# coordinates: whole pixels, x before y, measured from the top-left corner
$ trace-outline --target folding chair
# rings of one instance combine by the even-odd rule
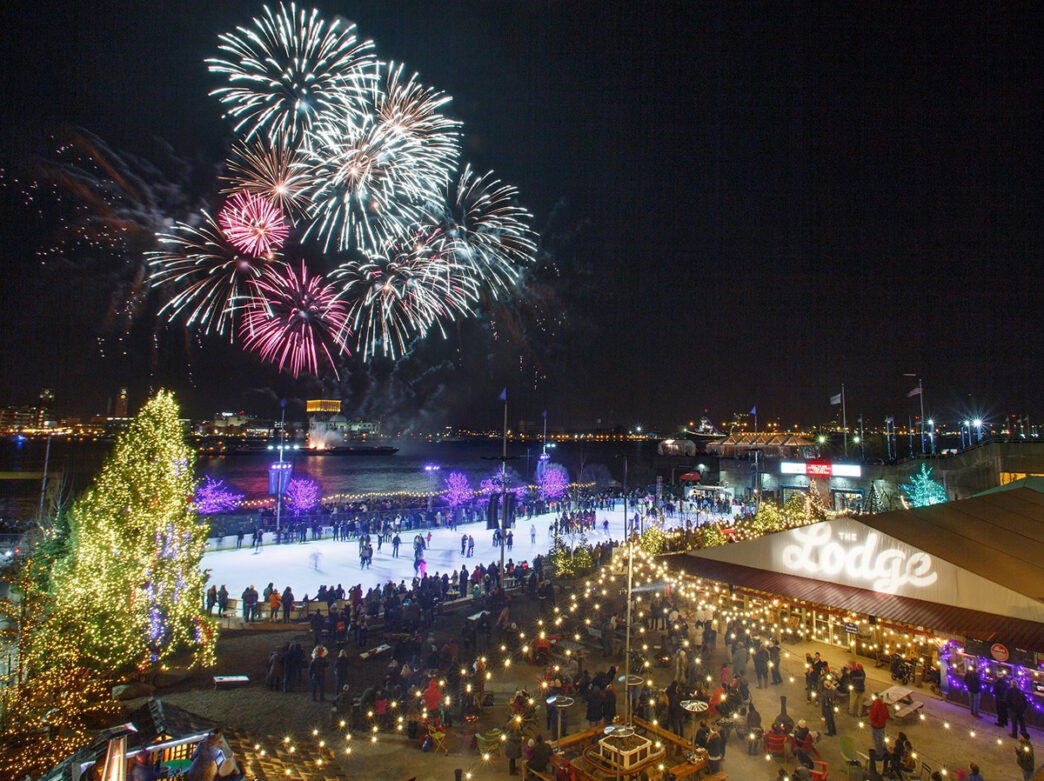
[[[448,755],[448,750],[445,743],[447,733],[444,731],[440,731],[429,727],[428,734],[432,741],[432,751],[437,752],[441,750],[443,753]]]
[[[810,774],[810,781],[827,781],[828,775],[828,766],[826,762],[819,760],[813,760],[813,764],[814,766]]]

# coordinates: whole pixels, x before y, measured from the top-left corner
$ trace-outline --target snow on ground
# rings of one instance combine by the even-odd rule
[[[410,582],[413,577],[413,541],[416,530],[407,530],[400,533],[402,541],[398,558],[392,558],[392,545],[387,539],[377,551],[375,535],[371,535],[374,552],[372,567],[360,569],[358,540],[337,541],[327,537],[322,540],[278,545],[267,542],[260,551],[252,551],[247,536],[243,548],[210,552],[204,555],[202,567],[211,571],[211,582],[218,586],[225,585],[231,597],[236,598],[251,584],[260,592],[271,581],[281,590],[290,584],[296,599],[315,595],[320,585],[351,587],[359,583],[365,590],[390,580]],[[486,529],[484,521],[459,526],[456,532],[443,528],[433,529],[430,547],[425,553],[427,575],[458,572],[464,563],[470,571],[479,563],[486,564],[500,560],[500,549],[492,545],[492,531]],[[518,563],[549,552],[552,540],[548,529],[555,516],[547,513],[530,521],[521,519],[515,524],[513,548],[505,551],[505,561],[510,558]],[[615,511],[597,510],[597,531],[588,534],[588,542],[603,543],[607,538],[602,528],[603,519],[610,520],[609,536],[619,541],[625,536],[622,504]],[[470,560],[460,555],[460,539],[465,532],[475,537],[475,550]],[[531,542],[530,526],[536,530],[535,542]],[[576,541],[567,535],[567,545]]]

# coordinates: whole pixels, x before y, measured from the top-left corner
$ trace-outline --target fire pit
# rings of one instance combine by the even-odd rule
[[[645,737],[634,733],[631,729],[624,728],[616,730],[611,734],[599,740],[599,754],[601,759],[613,767],[622,770],[628,770],[637,766],[653,757],[655,752],[652,741]]]

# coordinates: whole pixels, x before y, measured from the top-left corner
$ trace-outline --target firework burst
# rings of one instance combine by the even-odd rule
[[[265,6],[262,15],[254,18],[252,27],[238,27],[235,32],[220,36],[222,56],[206,60],[210,72],[227,76],[228,85],[211,91],[226,107],[226,113],[235,123],[235,129],[246,140],[262,134],[274,141],[300,142],[318,115],[336,105],[341,112],[361,97],[374,78],[376,62],[371,41],[360,41],[355,25],[337,20],[327,23],[315,9],[298,8],[295,3],[280,3],[276,9]]]
[[[236,193],[225,204],[218,216],[218,223],[229,243],[238,250],[253,257],[269,256],[274,251],[282,247],[289,233],[288,223],[279,209],[262,196],[246,193]]]
[[[449,257],[442,254],[421,236],[391,246],[384,252],[370,254],[365,262],[344,264],[330,274],[342,287],[341,297],[349,302],[349,326],[356,335],[357,349],[364,359],[379,355],[393,359],[405,354],[411,341],[426,335],[433,326],[445,337],[444,323],[470,313],[477,294],[476,281]]]
[[[220,192],[226,195],[243,192],[262,196],[274,204],[285,214],[293,216],[303,214],[302,192],[307,178],[298,153],[294,148],[280,143],[268,145],[255,142],[248,145],[237,146],[228,162],[229,173],[223,178],[231,184]]]
[[[380,65],[386,76],[376,82],[372,91],[373,111],[379,123],[386,131],[409,147],[414,159],[412,163],[420,168],[429,180],[448,183],[455,169],[459,153],[461,122],[447,117],[442,113],[452,100],[450,96],[420,83],[416,73],[406,77],[403,65],[392,62]]]
[[[460,265],[469,269],[474,276],[485,281],[495,296],[516,286],[523,269],[531,263],[536,251],[535,236],[530,225],[532,217],[528,211],[516,204],[517,189],[496,179],[491,171],[479,177],[470,166],[466,165],[459,178],[450,189],[444,210],[431,218],[440,225],[440,240],[441,250],[452,254]]]
[[[286,369],[295,378],[303,372],[318,373],[322,355],[335,370],[334,354],[347,351],[346,341],[349,331],[345,305],[337,299],[337,291],[324,283],[320,275],[310,275],[302,260],[299,272],[287,263],[270,266],[253,284],[254,294],[242,317],[240,332],[245,348],[256,351],[262,359],[277,364],[280,370]]]
[[[234,313],[243,303],[250,291],[246,286],[257,279],[271,260],[266,257],[255,258],[238,252],[227,240],[219,226],[208,213],[202,211],[203,221],[199,227],[176,222],[171,233],[158,235],[160,249],[147,253],[150,272],[149,283],[152,287],[170,286],[176,291],[158,312],[174,319],[185,316],[185,326],[198,328],[202,332],[232,335]]]

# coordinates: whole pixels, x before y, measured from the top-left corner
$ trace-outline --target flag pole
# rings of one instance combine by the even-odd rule
[[[507,433],[507,416],[508,412],[506,387],[502,397],[504,403],[503,418],[502,458],[500,524],[501,531],[500,548],[500,567],[498,575],[498,579],[501,586],[501,593],[505,595],[505,576],[504,572],[505,562],[505,550],[506,544],[505,540],[507,531],[506,520],[506,455]]]
[[[844,451],[847,457],[848,451],[848,436],[846,410],[845,389],[844,382],[841,385],[841,395],[843,418]]]
[[[924,432],[925,422],[924,406],[923,387],[921,378],[918,378],[918,386],[921,414],[920,428],[921,442],[921,447],[922,455],[925,455],[925,436]]]

